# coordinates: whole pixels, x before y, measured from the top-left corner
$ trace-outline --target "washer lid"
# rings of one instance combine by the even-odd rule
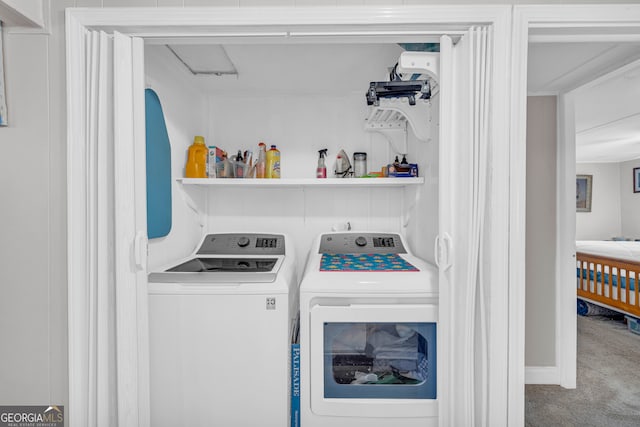
[[[199,273],[238,272],[267,273],[273,270],[279,258],[224,258],[218,257],[214,258],[208,257],[197,257],[169,269],[165,272],[190,273]]]
[[[266,283],[271,283],[275,281],[281,264],[282,257],[264,258],[232,257],[194,257],[162,272],[149,273],[149,282],[174,283],[182,282],[189,283],[238,283],[242,282],[251,283],[261,282]]]

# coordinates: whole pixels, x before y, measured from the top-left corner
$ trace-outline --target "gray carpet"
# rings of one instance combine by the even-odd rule
[[[640,336],[629,332],[624,321],[616,320],[598,316],[590,317],[578,317],[577,386],[576,390],[568,390],[557,386],[529,385],[525,386],[525,426],[532,427],[578,426],[609,427],[640,427]]]

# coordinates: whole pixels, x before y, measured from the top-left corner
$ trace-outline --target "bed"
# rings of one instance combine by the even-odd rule
[[[577,293],[578,298],[601,307],[607,308],[640,319],[640,304],[638,280],[640,279],[640,242],[626,241],[576,241]]]

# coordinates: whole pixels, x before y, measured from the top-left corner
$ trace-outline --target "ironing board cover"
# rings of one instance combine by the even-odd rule
[[[145,110],[146,148],[147,222],[147,233],[149,239],[163,237],[169,234],[172,226],[172,200],[171,161],[171,148],[162,108],[157,94],[151,89],[145,89]]]
[[[320,266],[320,271],[338,271],[342,272],[349,271],[378,271],[382,272],[399,271],[420,271],[414,266],[397,254],[325,254],[322,254]]]

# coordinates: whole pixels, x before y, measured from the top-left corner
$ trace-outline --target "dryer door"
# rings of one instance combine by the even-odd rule
[[[437,324],[437,306],[424,304],[354,304],[339,306],[316,305],[311,308],[310,387],[312,412],[321,415],[339,416],[404,417],[416,417],[437,416],[436,340]]]

